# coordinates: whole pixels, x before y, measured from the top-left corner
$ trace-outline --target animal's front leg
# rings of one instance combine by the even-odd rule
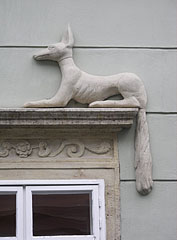
[[[46,99],[37,101],[28,102],[24,104],[24,107],[30,108],[34,108],[51,107],[65,107],[70,100],[71,100],[72,96],[72,89],[70,88],[66,85],[62,85],[59,90],[54,97],[50,99]]]
[[[50,99],[46,99],[37,101],[28,102],[24,104],[24,107],[29,108],[41,108],[45,107],[43,108],[52,107],[65,107],[67,105],[68,101],[67,99],[61,99],[63,98],[59,99],[54,98]]]
[[[24,107],[27,108],[35,108],[40,107],[38,108],[43,107],[54,107],[56,106],[56,102],[51,101],[51,99],[43,99],[45,100],[34,101],[28,102],[24,104]]]

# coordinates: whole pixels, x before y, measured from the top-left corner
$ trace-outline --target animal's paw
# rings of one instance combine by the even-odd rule
[[[146,195],[150,193],[153,187],[152,172],[151,167],[145,168],[138,167],[136,170],[136,188],[138,192],[142,195]]]
[[[153,182],[151,178],[143,179],[139,178],[141,179],[136,180],[136,188],[138,192],[142,195],[146,195],[150,193],[152,189],[153,185]]]
[[[103,106],[103,101],[96,101],[91,103],[90,102],[89,107],[94,108],[98,108]]]

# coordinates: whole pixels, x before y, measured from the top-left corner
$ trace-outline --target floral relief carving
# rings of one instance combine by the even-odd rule
[[[27,141],[22,141],[18,143],[15,147],[15,149],[18,156],[19,154],[19,157],[24,158],[29,156],[30,155],[31,155],[33,149],[32,148],[29,142]]]
[[[82,157],[85,153],[85,150],[95,154],[105,154],[111,151],[111,144],[108,142],[104,141],[97,144],[94,144],[94,146],[89,145],[79,140],[61,140],[57,145],[57,147],[54,147],[46,141],[39,141],[39,139],[37,144],[31,144],[29,141],[25,140],[18,140],[20,141],[15,144],[14,144],[9,141],[4,141],[0,143],[0,158],[4,158],[9,156],[11,150],[14,150],[16,154],[17,155],[21,158],[26,158],[33,154],[34,153],[34,149],[37,149],[37,153],[38,157],[44,158],[45,157],[55,157],[59,155],[63,152],[65,151],[67,157],[72,158],[78,158]]]

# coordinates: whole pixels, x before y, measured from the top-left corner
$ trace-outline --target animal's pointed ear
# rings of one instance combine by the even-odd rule
[[[69,23],[66,31],[63,36],[61,41],[69,47],[73,47],[74,44],[74,40],[73,33],[72,33],[70,25],[69,26]]]

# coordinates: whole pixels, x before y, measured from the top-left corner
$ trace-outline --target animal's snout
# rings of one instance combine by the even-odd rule
[[[34,59],[37,60],[48,60],[49,59],[50,61],[50,53],[48,49],[45,49],[41,51],[33,56]]]
[[[41,56],[42,55],[39,55],[35,54],[34,56],[33,54],[33,58],[36,60],[38,60],[42,59]]]

